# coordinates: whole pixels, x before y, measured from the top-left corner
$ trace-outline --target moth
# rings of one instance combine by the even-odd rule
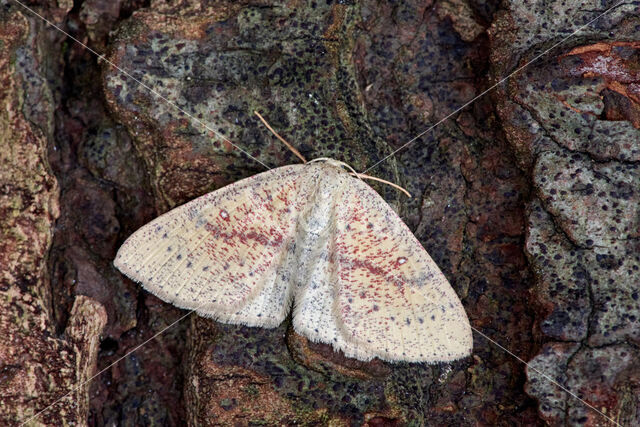
[[[384,360],[434,363],[451,361],[470,355],[472,348],[471,328],[462,304],[443,274],[416,238],[389,205],[367,184],[349,174],[344,163],[330,159],[314,161],[271,169],[202,196],[164,214],[135,232],[120,248],[114,262],[118,269],[164,301],[225,323],[272,328],[281,324],[292,308],[294,330],[313,341],[329,344],[349,357],[364,361],[377,357]]]

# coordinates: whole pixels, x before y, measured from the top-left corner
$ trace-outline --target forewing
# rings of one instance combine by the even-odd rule
[[[114,262],[115,266],[128,276],[162,299],[184,308],[197,309],[199,313],[235,323],[266,326],[275,326],[283,320],[288,308],[290,288],[286,275],[282,274],[287,252],[294,238],[299,213],[307,201],[304,169],[302,165],[293,165],[271,170],[237,182],[196,199],[157,218],[134,233],[121,247]]]
[[[385,201],[370,187],[358,179],[351,179],[349,184],[336,200],[336,218],[334,258],[336,290],[335,311],[340,320],[345,337],[352,345],[386,360],[397,361],[420,361],[431,362],[456,360],[470,354],[472,347],[471,329],[461,302],[438,267],[408,228]]]

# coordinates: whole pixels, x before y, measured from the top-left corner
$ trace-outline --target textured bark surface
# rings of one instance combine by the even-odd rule
[[[69,396],[61,401],[53,411],[48,411],[32,423],[39,425],[85,425],[89,415],[89,386],[81,384],[94,374],[100,334],[106,322],[106,313],[101,303],[82,295],[70,296],[71,304],[66,311],[65,322],[56,323],[54,313],[58,308],[53,305],[47,262],[55,221],[59,214],[59,189],[48,163],[48,145],[53,141],[53,114],[55,107],[55,82],[47,79],[48,73],[57,70],[46,68],[50,59],[58,57],[58,35],[47,32],[41,22],[10,9],[0,10],[0,78],[1,82],[0,103],[3,107],[0,111],[0,338],[0,425],[19,425],[69,391]],[[58,16],[64,16],[64,11],[56,10]]]
[[[553,425],[601,425],[605,419],[581,402],[549,383],[539,372],[545,373],[623,425],[634,425],[640,423],[640,402],[638,391],[640,375],[640,206],[640,134],[638,123],[640,46],[637,40],[640,20],[636,6],[622,5],[561,46],[554,46],[565,34],[550,27],[529,32],[532,11],[542,11],[545,6],[541,5],[516,6],[499,16],[490,32],[494,46],[492,74],[498,77],[527,62],[540,53],[550,49],[546,56],[497,91],[498,108],[504,129],[521,165],[531,172],[532,197],[527,203],[527,233],[525,249],[535,276],[532,300],[536,307],[536,335],[544,345],[532,359],[526,386],[527,393],[539,399],[541,418]],[[562,31],[568,32],[593,19],[601,12],[585,8],[570,16],[561,10],[553,11],[556,21],[565,21]]]
[[[638,8],[627,2],[560,46],[553,45],[607,9],[602,3],[518,2],[503,4],[463,1],[331,2],[87,0],[36,2],[36,9],[146,85],[184,110],[182,114],[124,75],[8,0],[0,13],[2,98],[0,191],[1,333],[10,338],[0,344],[0,415],[10,424],[38,411],[96,369],[108,368],[87,387],[83,387],[38,419],[43,424],[138,425],[320,424],[347,425],[605,425],[605,419],[540,376],[540,370],[625,426],[640,423],[640,298],[640,148]],[[445,274],[463,302],[472,325],[531,364],[529,368],[476,333],[473,356],[456,363],[431,366],[354,361],[292,333],[288,322],[273,330],[225,325],[193,316],[173,324],[187,314],[145,293],[110,265],[120,242],[151,218],[201,194],[265,169],[188,118],[186,111],[272,168],[297,161],[252,114],[258,109],[274,128],[309,158],[333,157],[365,170],[432,125],[438,126],[367,173],[404,185],[415,196],[408,200],[387,186],[374,186],[399,212]],[[550,47],[544,56],[495,90],[449,118],[450,113]],[[168,326],[167,330],[116,364],[111,364]]]

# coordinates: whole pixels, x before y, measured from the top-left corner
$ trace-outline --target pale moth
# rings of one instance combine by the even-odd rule
[[[385,201],[361,179],[352,177],[341,162],[329,158],[276,168],[237,182],[193,200],[160,216],[137,231],[120,247],[114,262],[116,267],[147,290],[165,301],[226,323],[272,328],[281,324],[293,306],[293,328],[311,341],[329,344],[349,357],[365,361],[376,357],[385,360],[435,363],[451,361],[470,355],[472,348],[471,328],[462,304],[443,274],[409,229]]]

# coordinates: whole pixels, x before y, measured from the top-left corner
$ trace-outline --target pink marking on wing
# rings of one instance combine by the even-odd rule
[[[273,229],[270,230],[269,235],[273,237],[271,239],[267,238],[264,234],[251,230],[247,232],[235,228],[228,232],[224,231],[214,225],[207,223],[204,228],[216,239],[224,239],[226,245],[233,247],[238,246],[238,241],[245,246],[250,241],[256,242],[264,246],[280,247],[284,239],[283,234]],[[217,245],[214,239],[212,242],[206,242],[205,245],[213,249],[218,249],[229,250],[226,246]]]

